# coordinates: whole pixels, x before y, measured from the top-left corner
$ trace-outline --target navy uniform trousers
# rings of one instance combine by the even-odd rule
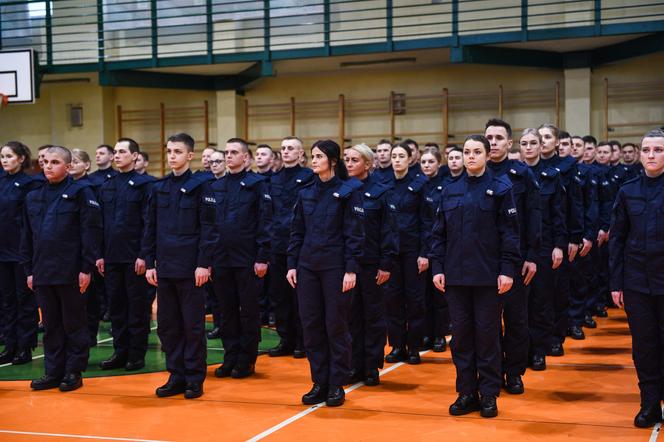
[[[246,365],[255,364],[257,356],[260,337],[260,316],[258,300],[261,286],[259,278],[255,275],[253,267],[214,267],[214,290],[217,295],[220,310],[223,320],[221,324],[221,338],[224,349],[224,363],[232,367],[238,364]]]
[[[28,289],[26,282],[26,276],[23,265],[13,262],[0,262],[0,300],[3,314],[1,319],[4,321],[0,324],[0,335],[4,336],[6,349],[14,351],[32,349],[37,346],[37,332],[38,316],[37,305],[34,293]]]
[[[325,385],[341,386],[347,384],[351,366],[351,336],[349,326],[352,293],[348,292],[342,293],[344,269],[336,268],[315,272],[299,265],[297,271],[297,291],[300,315],[304,334],[304,345],[310,365],[312,379],[314,383]]]
[[[512,287],[508,293],[504,294],[503,310],[504,322],[505,326],[502,336],[502,347],[503,355],[502,372],[510,376],[520,376],[524,374],[528,363],[529,344],[528,323],[528,296],[530,291],[530,287],[524,285],[521,273],[521,268],[518,268],[514,275]],[[452,311],[450,306],[450,317],[452,317]]]
[[[302,348],[302,339],[303,334],[302,329],[302,324],[299,319],[298,308],[298,297],[295,290],[290,286],[286,278],[287,270],[287,255],[283,254],[273,254],[268,272],[272,273],[270,280],[270,294],[273,310],[275,315],[276,327],[277,332],[284,343],[292,348]]]
[[[569,326],[582,326],[587,310],[587,304],[592,282],[592,257],[590,253],[583,257],[578,254],[572,265],[570,284],[569,321]]]
[[[42,310],[42,317],[44,328],[44,354],[45,374],[58,377],[68,374],[80,373],[86,370],[89,356],[89,339],[86,318],[86,304],[85,295],[81,294],[77,284],[70,285],[38,285],[34,287],[38,303]]]
[[[205,293],[203,288],[195,286],[193,278],[170,278],[158,277],[158,308],[157,315],[158,325],[157,332],[165,352],[167,369],[175,382],[202,383],[206,376],[207,367],[206,363],[207,345],[205,333]]]
[[[564,250],[562,263],[556,271],[554,281],[554,321],[553,332],[550,345],[563,344],[565,340],[569,322],[570,283],[570,277],[572,266],[568,258],[567,250]]]
[[[106,288],[110,294],[109,303],[109,311],[111,316],[113,341],[115,353],[132,361],[144,359],[147,350],[149,330],[150,302],[147,291],[147,282],[144,275],[137,275],[134,270],[134,263],[106,263],[105,270]]]
[[[447,305],[447,301],[443,294],[433,285],[433,275],[430,267],[427,271],[425,291],[425,337],[434,338],[443,338],[449,334],[450,322],[449,313],[449,309]]]
[[[386,298],[388,335],[390,344],[393,348],[406,348],[410,351],[418,351],[422,345],[424,335],[425,317],[425,304],[424,297],[426,272],[418,273],[417,259],[419,255],[417,251],[401,252],[387,283],[386,292]]]
[[[552,262],[551,257],[540,257],[536,258],[537,271],[531,283],[531,287],[528,302],[528,317],[530,341],[530,354],[535,355],[544,356],[550,351],[553,333],[555,316],[554,310],[555,286],[555,280],[556,270],[552,269]]]
[[[632,335],[633,357],[638,378],[642,405],[658,404],[664,395],[664,293],[657,295],[647,294],[626,290],[622,293],[629,326]]]
[[[352,295],[351,332],[352,338],[352,367],[362,373],[366,370],[370,369],[383,368],[384,352],[386,341],[386,329],[383,287],[386,283],[381,286],[376,285],[376,276],[378,272],[378,265],[368,265],[364,264],[357,276],[357,283]]]
[[[452,325],[452,331],[451,348],[453,361],[457,370],[456,389],[459,394],[474,395],[478,392],[483,396],[499,396],[502,381],[501,368],[501,348],[500,344],[501,312],[503,296],[497,294],[497,287],[461,286],[448,286],[445,293],[448,303]]]

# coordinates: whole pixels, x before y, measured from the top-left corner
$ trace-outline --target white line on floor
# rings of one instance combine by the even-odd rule
[[[326,406],[324,402],[310,407],[270,428],[255,436],[248,440],[247,442],[255,442],[261,440],[277,431],[311,413],[318,409]],[[399,362],[379,372],[381,377],[399,367],[404,365],[404,362]],[[359,382],[343,390],[347,394],[364,385],[364,382]],[[429,350],[420,352],[420,356],[429,352]]]
[[[661,423],[657,423],[653,428],[653,429],[650,436],[649,442],[656,442],[661,429],[662,425]],[[663,413],[664,411],[664,406],[663,408]]]
[[[25,435],[35,436],[56,437],[69,438],[88,439],[101,440],[120,441],[143,442],[165,442],[167,441],[151,440],[147,439],[125,438],[117,437],[97,436],[85,435],[65,434],[55,433],[33,432],[29,432],[6,430],[0,430],[0,433],[8,434]]]
[[[110,337],[98,341],[97,343],[99,344],[112,341],[113,339],[114,338]],[[33,356],[33,360],[38,359],[44,358],[44,354],[39,354],[41,355]],[[6,367],[12,365],[12,362],[0,365],[0,368]],[[150,328],[151,332],[157,329],[156,325],[155,327]]]

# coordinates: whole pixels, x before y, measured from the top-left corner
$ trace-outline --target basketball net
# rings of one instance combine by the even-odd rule
[[[8,106],[9,102],[9,98],[8,96],[1,93],[0,94],[0,108]]]

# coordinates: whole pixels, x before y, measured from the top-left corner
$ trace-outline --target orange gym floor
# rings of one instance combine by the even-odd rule
[[[186,400],[181,397],[161,399],[154,396],[154,389],[167,379],[165,372],[123,376],[87,378],[83,388],[69,394],[56,391],[32,392],[27,381],[0,381],[0,441],[102,440],[199,441],[226,440],[349,440],[382,441],[386,440],[543,441],[575,440],[638,441],[656,441],[659,429],[635,429],[631,423],[639,404],[636,375],[631,358],[631,341],[623,312],[611,308],[609,318],[598,320],[599,328],[586,331],[588,338],[584,341],[567,340],[563,358],[547,357],[548,367],[544,372],[528,371],[524,378],[526,393],[520,396],[501,395],[498,402],[500,413],[496,419],[483,419],[476,413],[461,417],[451,417],[446,410],[456,396],[454,389],[455,374],[450,353],[424,353],[422,365],[387,364],[383,373],[381,386],[372,388],[357,384],[347,389],[346,404],[341,408],[307,407],[300,404],[300,397],[310,386],[307,360],[259,356],[256,377],[245,380],[218,379],[213,376],[214,364],[209,367],[204,396],[196,400]]]

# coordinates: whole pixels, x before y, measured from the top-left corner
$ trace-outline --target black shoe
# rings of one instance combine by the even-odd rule
[[[0,354],[0,364],[5,364],[10,363],[12,362],[14,358],[16,353],[15,350],[11,349],[6,349],[1,353]]]
[[[458,416],[465,415],[475,411],[480,411],[480,404],[477,396],[473,395],[459,395],[455,402],[449,407],[449,412],[451,415]]]
[[[419,352],[415,350],[409,352],[407,361],[406,362],[411,365],[417,365],[421,363],[421,358]]]
[[[327,397],[325,402],[328,407],[337,407],[342,405],[345,401],[345,392],[342,386],[330,386],[328,392]]]
[[[506,375],[504,382],[504,387],[506,391],[510,394],[518,395],[524,393],[524,385],[521,376],[517,375]]]
[[[293,354],[293,347],[288,345],[283,339],[277,346],[272,348],[268,350],[269,357],[276,357],[287,356]]]
[[[202,383],[187,383],[184,392],[184,399],[194,399],[199,397],[203,395],[203,387]]]
[[[58,388],[63,379],[62,376],[57,376],[45,375],[40,378],[35,380],[32,380],[30,384],[30,388],[34,390],[44,390]]]
[[[110,312],[108,311],[106,311],[102,317],[102,321],[105,322],[110,322],[111,320]]]
[[[428,350],[432,349],[433,343],[433,341],[431,337],[426,336],[426,337],[423,338],[422,345],[422,349],[424,350]]]
[[[365,378],[363,383],[367,386],[376,386],[380,384],[379,370],[374,368],[375,369],[370,369],[366,370]]]
[[[595,316],[597,317],[604,318],[608,317],[608,313],[606,309],[601,307],[598,307],[595,312]]]
[[[564,355],[564,349],[562,344],[560,343],[556,343],[552,345],[548,354],[555,357],[559,357]]]
[[[125,368],[126,364],[127,364],[127,360],[126,356],[120,355],[116,353],[112,353],[114,354],[108,359],[100,362],[99,366],[103,370],[108,370],[121,368]]]
[[[214,327],[214,328],[206,333],[207,339],[213,340],[214,339],[219,339],[220,337],[220,328],[218,327]]]
[[[355,369],[351,369],[348,381],[348,384],[353,384],[364,381],[364,379],[363,370]]]
[[[406,360],[408,356],[404,348],[393,348],[391,352],[385,357],[385,361],[389,363],[394,363],[404,361]]]
[[[583,330],[580,326],[572,326],[568,328],[567,333],[568,336],[575,340],[584,340],[585,338],[585,334]]]
[[[232,374],[234,367],[234,366],[229,363],[225,363],[216,368],[214,373],[216,377],[221,378],[230,377]]]
[[[309,392],[302,396],[302,403],[305,405],[313,405],[324,402],[326,401],[328,392],[328,385],[314,384],[312,388]]]
[[[545,356],[541,355],[533,355],[531,358],[530,365],[531,369],[535,371],[542,371],[546,369],[546,361]]]
[[[498,410],[495,396],[482,396],[480,400],[480,415],[485,418],[492,418],[498,416]]]
[[[184,393],[186,388],[185,381],[177,382],[170,376],[168,382],[160,387],[157,388],[155,392],[158,397],[168,397]]]
[[[139,359],[135,360],[129,360],[125,365],[125,370],[128,371],[136,371],[141,369],[145,367],[145,360],[143,359]]]
[[[65,375],[61,382],[59,386],[60,391],[64,392],[73,391],[83,386],[82,378],[80,373],[70,373]]]
[[[584,327],[593,329],[597,327],[597,324],[595,320],[590,315],[586,315],[584,319],[583,324]]]
[[[255,364],[238,364],[231,370],[231,377],[235,379],[239,379],[246,378],[253,375],[255,372]]]
[[[24,349],[26,350],[21,350],[17,353],[16,354],[12,360],[12,365],[21,365],[26,364],[32,361],[32,354],[30,349]]]
[[[434,341],[433,348],[433,352],[439,353],[441,352],[445,352],[447,348],[447,343],[445,338],[443,337],[436,337]]]
[[[293,350],[293,357],[296,359],[302,359],[307,357],[306,352],[303,348],[297,347]]]
[[[646,428],[654,426],[657,423],[662,422],[662,410],[658,404],[654,404],[646,407],[642,406],[637,414],[634,419],[634,426],[641,428]]]

